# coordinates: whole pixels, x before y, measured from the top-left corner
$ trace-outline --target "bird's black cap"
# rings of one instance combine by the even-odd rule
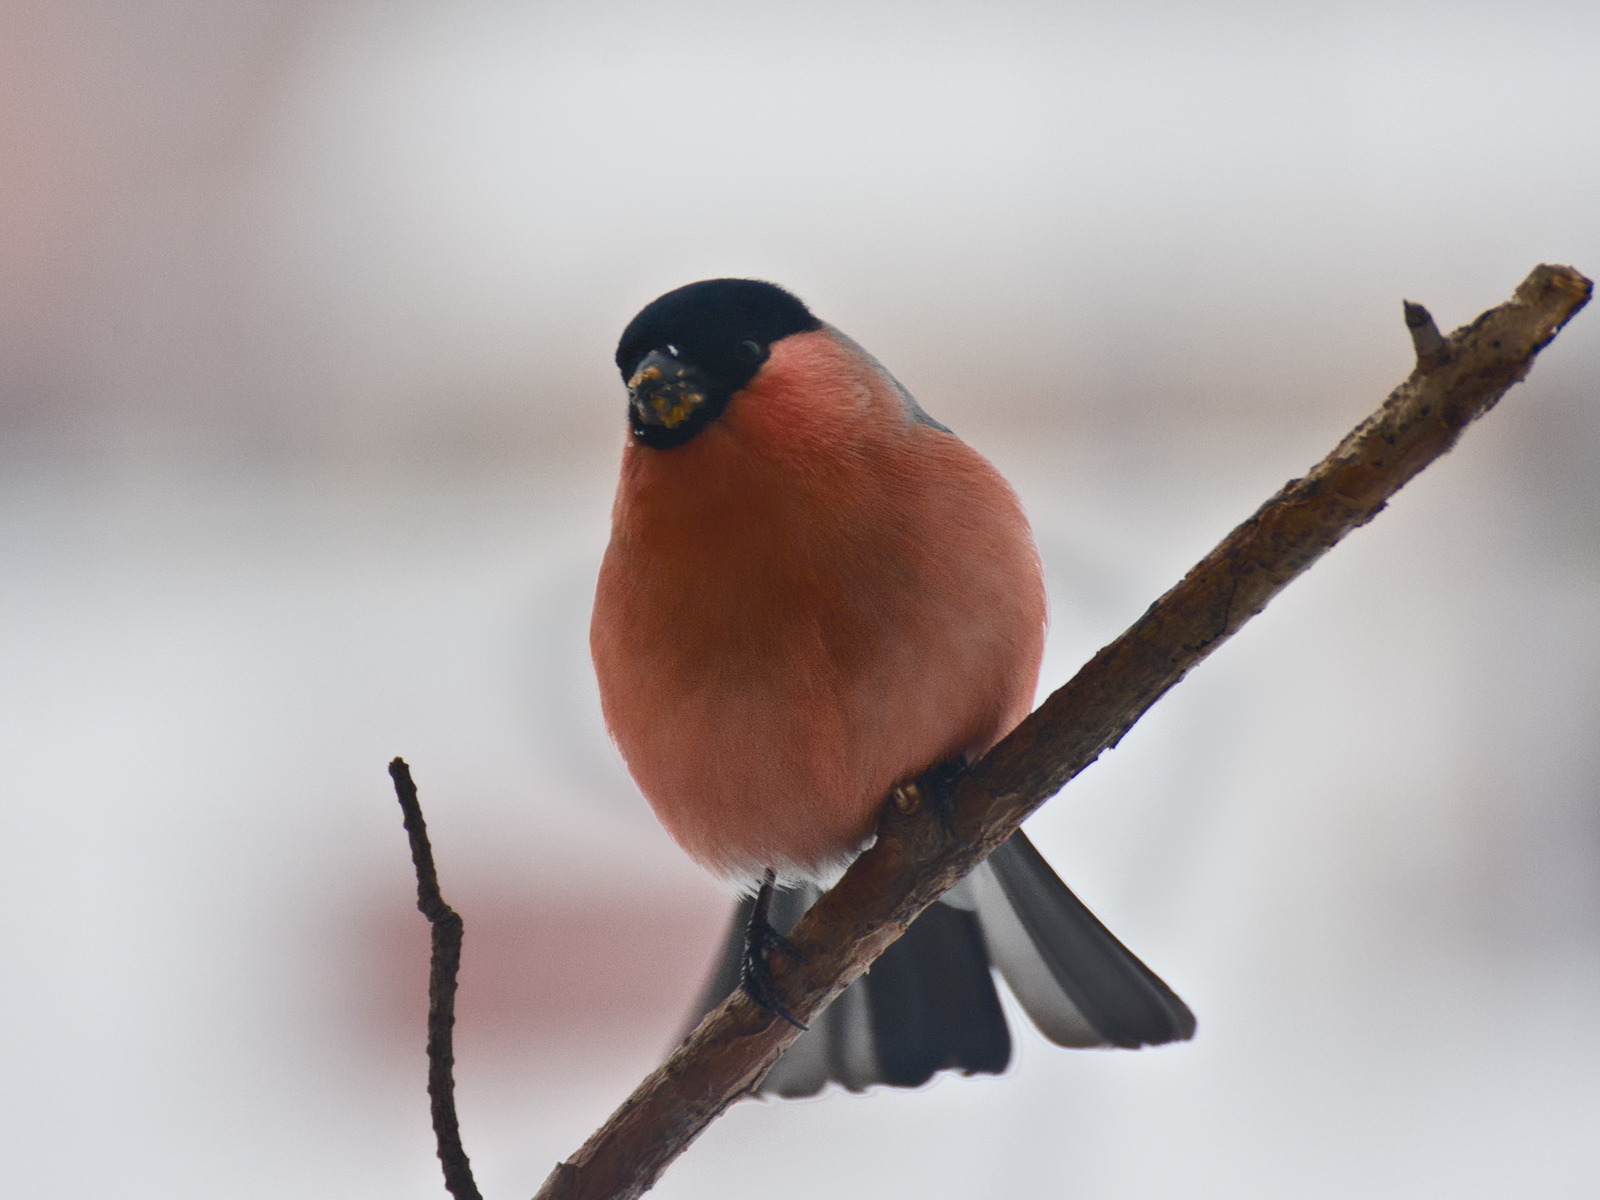
[[[756,280],[729,278],[698,281],[668,292],[645,307],[626,327],[616,351],[616,363],[630,390],[630,428],[636,442],[659,449],[682,445],[721,414],[734,393],[749,383],[769,354],[772,343],[792,334],[821,328],[821,323],[796,296],[772,284]]]

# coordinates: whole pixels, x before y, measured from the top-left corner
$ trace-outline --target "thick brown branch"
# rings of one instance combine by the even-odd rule
[[[1380,407],[1304,478],[1292,480],[957,783],[954,829],[904,796],[886,808],[878,840],[789,935],[799,955],[774,959],[774,973],[787,1008],[807,1023],[873,961],[913,918],[1015,830],[1023,819],[1118,740],[1154,702],[1334,544],[1376,515],[1402,485],[1453,445],[1463,429],[1527,373],[1536,354],[1588,300],[1592,284],[1570,267],[1540,266],[1504,304],[1443,339],[1424,310],[1407,311],[1419,355],[1415,371]],[[556,1167],[537,1200],[617,1200],[639,1196],[709,1123],[755,1083],[799,1032],[736,994],[710,1015],[569,1161]]]
[[[418,795],[407,764],[397,756],[389,765],[410,845],[418,886],[418,908],[430,923],[432,939],[427,1030],[428,1086],[436,1144],[448,1192],[458,1200],[482,1200],[460,1137],[454,1097],[453,1056],[454,1005],[463,934],[463,920],[442,898]]]

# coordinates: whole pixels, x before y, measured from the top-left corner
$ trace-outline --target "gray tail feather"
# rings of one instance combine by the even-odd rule
[[[1138,1046],[1188,1038],[1194,1032],[1194,1018],[1182,1001],[1088,912],[1019,832],[958,888],[923,912],[901,937],[803,1033],[758,1085],[759,1093],[788,1097],[813,1096],[832,1080],[855,1092],[877,1084],[915,1088],[943,1069],[972,1074],[999,1074],[1009,1063],[1012,1043],[989,970],[992,959],[1029,1015],[1050,1039],[1068,1046]],[[720,958],[696,1009],[696,1022],[738,986],[751,897],[734,912]],[[815,888],[803,886],[776,893],[770,917],[778,930],[789,931],[819,894]]]
[[[1020,830],[969,876],[992,960],[1029,1016],[1046,1036],[1063,1046],[1107,1046],[1131,1048],[1192,1038],[1197,1024],[1188,1006],[1153,972],[1100,923],[1059,878]]]

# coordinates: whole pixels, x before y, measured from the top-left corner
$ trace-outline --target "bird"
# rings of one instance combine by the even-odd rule
[[[1017,494],[988,461],[927,412],[873,356],[787,290],[760,279],[718,278],[688,283],[649,302],[624,328],[614,358],[627,390],[627,436],[590,626],[590,646],[606,728],[664,829],[692,859],[743,894],[695,1019],[743,983],[756,1001],[789,1016],[760,983],[762,922],[777,940],[868,843],[890,791],[942,764],[956,769],[987,751],[1031,710],[1048,615],[1040,558]],[[834,1082],[848,1090],[921,1086],[941,1071],[998,1075],[1010,1065],[1012,1039],[993,979],[996,968],[1026,1014],[1049,1040],[1066,1047],[1141,1047],[1192,1038],[1196,1019],[1182,1000],[1093,916],[1020,830],[931,907],[791,1045],[755,1089],[766,1096],[810,1096]]]

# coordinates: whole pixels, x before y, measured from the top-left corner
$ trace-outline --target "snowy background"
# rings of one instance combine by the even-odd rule
[[[384,763],[401,753],[418,775],[447,889],[469,928],[458,1053],[466,1138],[489,1196],[528,1196],[660,1057],[697,987],[728,902],[655,828],[600,729],[584,634],[624,421],[613,340],[643,302],[689,279],[736,273],[783,282],[862,343],[1015,481],[1037,526],[1054,596],[1046,685],[1058,683],[1282,481],[1305,470],[1410,369],[1400,298],[1425,302],[1448,330],[1500,300],[1540,260],[1600,270],[1600,7],[1585,3],[832,3],[757,5],[718,0],[580,6],[497,0],[6,0],[0,12],[0,894],[5,910],[0,1159],[16,1196],[192,1199],[441,1197],[421,1085],[426,938]],[[662,1198],[940,1197],[1590,1197],[1600,1108],[1600,403],[1600,312],[1582,313],[1500,410],[1183,685],[1029,827],[1066,879],[1198,1012],[1193,1044],[1138,1054],[1063,1053],[1024,1032],[1010,1074],[899,1093],[737,1106],[664,1177]]]

